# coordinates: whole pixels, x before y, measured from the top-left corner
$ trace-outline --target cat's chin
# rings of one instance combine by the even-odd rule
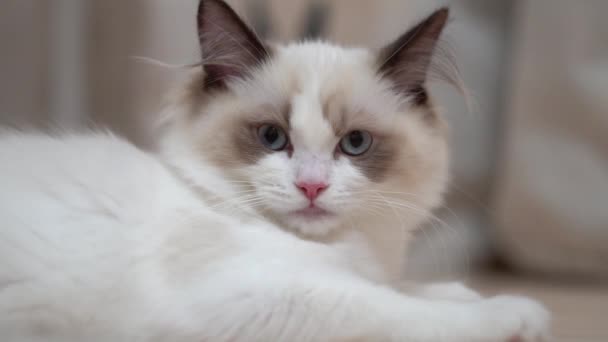
[[[311,221],[322,220],[330,218],[336,215],[329,211],[322,208],[316,207],[308,207],[292,212],[291,216],[299,217],[300,218]]]
[[[307,208],[291,212],[283,219],[285,226],[289,229],[305,235],[316,236],[320,236],[325,235],[336,229],[340,226],[340,221],[338,215],[322,208],[314,207],[312,208]]]

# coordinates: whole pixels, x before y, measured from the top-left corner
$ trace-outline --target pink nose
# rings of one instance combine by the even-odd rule
[[[324,183],[308,182],[298,182],[296,185],[306,196],[309,200],[314,201],[328,186],[328,185]]]

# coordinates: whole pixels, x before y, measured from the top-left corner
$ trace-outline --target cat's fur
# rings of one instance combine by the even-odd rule
[[[165,113],[160,155],[150,155],[109,134],[64,135],[60,137],[5,132],[0,138],[0,332],[3,341],[483,341],[534,340],[545,335],[548,317],[541,305],[517,296],[483,299],[459,284],[431,286],[405,296],[393,288],[399,276],[407,236],[440,202],[447,176],[446,131],[424,88],[431,55],[447,18],[447,10],[440,10],[384,50],[345,49],[325,43],[311,42],[270,47],[263,44],[221,0],[202,0],[198,18],[204,64],[174,95]],[[348,157],[336,148],[342,136],[353,130],[371,131],[375,141],[368,153],[359,157]],[[264,123],[278,124],[289,133],[290,147],[283,152],[272,152],[259,143],[255,128]],[[302,178],[330,184],[314,203],[334,214],[321,216],[293,214],[310,204],[295,184]]]

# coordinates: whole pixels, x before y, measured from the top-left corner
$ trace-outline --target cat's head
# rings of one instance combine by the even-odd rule
[[[447,9],[440,9],[382,50],[344,48],[321,42],[307,42],[284,45],[269,45],[259,40],[252,30],[221,0],[201,0],[198,14],[198,28],[204,64],[181,90],[167,112],[171,128],[165,140],[165,154],[193,185],[219,195],[225,208],[244,206],[255,210],[286,228],[305,234],[324,234],[340,227],[352,226],[371,217],[394,216],[412,222],[422,221],[431,209],[439,204],[446,183],[448,163],[445,126],[432,104],[425,87],[433,53],[448,16]]]

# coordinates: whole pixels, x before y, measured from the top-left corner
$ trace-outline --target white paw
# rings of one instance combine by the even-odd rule
[[[464,284],[456,282],[449,283],[442,283],[430,284],[423,287],[416,293],[420,296],[429,299],[443,300],[464,301],[474,301],[481,300],[482,296],[473,290],[465,286]]]
[[[480,340],[488,341],[511,342],[528,342],[547,341],[549,337],[550,314],[543,306],[536,302],[526,298],[514,296],[498,296],[474,304],[481,319],[479,323]]]

